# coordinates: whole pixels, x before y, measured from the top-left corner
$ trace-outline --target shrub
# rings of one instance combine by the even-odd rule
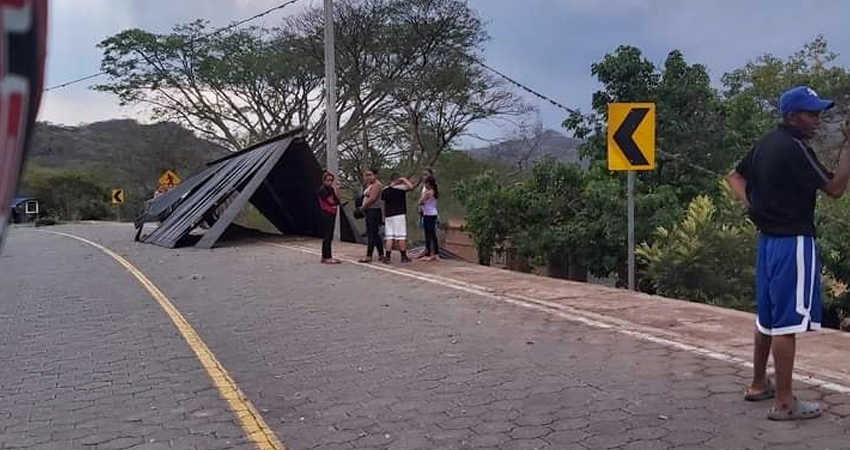
[[[27,194],[38,198],[46,214],[60,220],[102,220],[112,216],[107,201],[109,194],[108,189],[100,185],[98,178],[95,174],[82,170],[60,169],[53,169],[38,167],[31,167],[26,171],[22,180],[22,187]]]
[[[637,250],[637,256],[645,264],[644,275],[655,292],[662,295],[744,310],[752,311],[754,304],[754,271],[756,230],[752,224],[744,219],[742,208],[735,206],[727,189],[718,203],[724,207],[720,210],[708,196],[699,196],[691,201],[680,223],[670,228],[659,227],[656,231],[652,245],[644,242]]]
[[[35,222],[35,226],[38,227],[48,226],[52,226],[56,225],[60,223],[55,217],[51,216],[46,216],[38,218]]]

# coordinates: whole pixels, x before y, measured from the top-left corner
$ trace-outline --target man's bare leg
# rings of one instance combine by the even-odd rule
[[[403,263],[407,263],[411,262],[407,254],[406,239],[402,239],[398,241],[399,250],[401,254],[401,260]]]
[[[771,349],[772,337],[762,333],[756,328],[754,335],[754,355],[753,359],[754,363],[753,379],[752,383],[747,390],[747,394],[758,394],[764,392],[767,386],[767,379],[766,375],[768,362]]]
[[[796,343],[796,335],[773,336],[772,343],[775,370],[776,374],[776,392],[775,409],[780,410],[788,410],[793,406],[794,400],[792,389],[792,377],[794,364]]]
[[[392,239],[385,239],[384,248],[385,255],[382,255],[383,261],[389,263],[391,260],[391,255],[393,247],[393,244],[394,240]]]

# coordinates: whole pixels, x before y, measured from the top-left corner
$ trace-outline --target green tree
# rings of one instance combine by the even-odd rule
[[[63,220],[101,220],[111,218],[111,214],[107,202],[109,194],[106,187],[100,185],[97,181],[95,174],[81,170],[52,169],[33,166],[26,169],[22,178],[21,185],[22,191],[31,196],[38,198],[44,215],[48,215]]]
[[[730,137],[735,138],[740,134],[740,140],[752,143],[762,134],[781,119],[778,108],[779,98],[782,92],[794,86],[806,85],[811,87],[824,97],[836,100],[839,106],[825,114],[823,128],[813,143],[820,159],[829,165],[835,165],[843,139],[837,129],[837,125],[850,105],[850,70],[837,64],[838,54],[829,49],[828,42],[823,36],[819,36],[785,59],[767,53],[749,62],[745,66],[724,75],[722,79],[725,89],[725,94],[735,120],[730,120],[731,125],[738,128]],[[742,148],[738,155],[743,156],[746,150]],[[740,111],[733,110],[740,107]]]
[[[565,121],[563,126],[585,141],[580,151],[592,161],[587,181],[589,188],[586,220],[576,232],[584,233],[594,240],[584,239],[586,250],[583,256],[594,274],[605,276],[615,272],[623,280],[626,274],[625,176],[605,170],[607,157],[607,107],[611,102],[655,102],[657,107],[657,170],[638,174],[636,188],[636,238],[638,242],[649,240],[657,227],[670,225],[693,197],[705,192],[715,192],[718,174],[725,172],[735,159],[735,153],[727,151],[723,129],[725,125],[725,112],[722,99],[712,87],[705,67],[698,64],[688,64],[680,51],[674,51],[669,54],[663,67],[659,69],[635,47],[621,46],[591,67],[602,88],[593,95],[593,110],[588,114],[574,112]]]
[[[541,265],[550,265],[550,273],[566,278],[585,279],[587,271],[582,250],[585,246],[581,243],[583,227],[580,218],[586,204],[584,194],[587,182],[584,173],[577,165],[561,163],[548,159],[535,165],[531,177],[527,180],[514,186],[515,196],[524,199],[521,212],[522,224],[511,234],[511,242],[522,255]]]
[[[456,189],[466,180],[470,180],[490,170],[498,179],[504,179],[503,174],[507,172],[507,168],[496,163],[476,160],[464,151],[451,150],[443,153],[433,168],[436,172],[438,178],[440,195],[439,206],[441,220],[450,219],[463,219],[466,214],[465,208],[456,196]]]
[[[684,204],[700,193],[716,191],[717,177],[709,174],[726,172],[737,156],[736,152],[728,151],[724,135],[726,123],[722,99],[712,86],[705,66],[698,64],[688,64],[680,51],[672,51],[660,69],[644,57],[638,48],[623,45],[592,66],[592,73],[601,84],[601,89],[593,94],[593,111],[586,115],[577,111],[565,120],[564,127],[587,140],[582,150],[585,155],[597,161],[605,161],[607,157],[606,125],[608,104],[615,102],[655,102],[657,112],[657,169],[638,176],[650,186],[675,186],[679,202]]]
[[[503,251],[509,243],[513,233],[522,225],[522,220],[526,217],[524,200],[516,189],[504,186],[494,171],[490,170],[474,178],[461,181],[455,190],[455,194],[466,210],[465,229],[471,233],[476,244],[481,264],[489,265],[492,257],[496,251]]]
[[[527,107],[498,81],[473,62],[488,37],[483,23],[463,0],[340,0],[336,6],[337,52],[339,87],[337,110],[340,121],[341,166],[351,179],[371,165],[385,163],[415,168],[434,164],[441,152],[451,147],[473,122],[527,112]],[[320,159],[324,158],[325,116],[324,112],[323,15],[320,8],[311,8],[284,21],[276,28],[255,27],[224,31],[211,36],[208,23],[201,21],[176,27],[170,34],[156,34],[136,29],[124,31],[103,41],[102,70],[111,78],[95,89],[116,94],[123,104],[150,105],[154,118],[179,121],[205,137],[235,149],[301,124],[307,127],[310,142]]]
[[[826,37],[818,36],[789,57],[784,59],[768,53],[723,76],[722,81],[726,89],[727,96],[731,97],[741,94],[747,94],[759,100],[766,111],[778,118],[778,103],[780,94],[792,86],[806,85],[812,87],[825,97],[846,101],[850,92],[850,76],[846,68],[836,64],[839,54],[830,50]]]
[[[460,184],[457,195],[467,212],[467,228],[473,235],[485,258],[495,250],[513,249],[536,264],[550,267],[550,272],[558,276],[581,280],[585,279],[588,271],[598,277],[608,277],[613,273],[625,281],[626,235],[626,205],[621,183],[599,164],[586,171],[573,164],[544,159],[536,164],[530,175],[510,185],[491,172]],[[638,215],[646,219],[638,223],[637,234],[648,235],[659,226],[674,221],[678,211],[673,190],[648,186],[640,186]]]

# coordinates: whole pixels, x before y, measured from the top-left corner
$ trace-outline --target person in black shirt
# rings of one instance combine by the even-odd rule
[[[334,174],[324,171],[322,176],[323,178],[323,184],[317,193],[318,200],[321,211],[321,227],[323,239],[322,252],[322,264],[340,264],[340,261],[332,257],[332,251],[331,247],[334,235],[336,218],[338,207],[340,203],[339,198],[339,187]]]
[[[406,200],[407,192],[415,187],[408,179],[402,177],[397,173],[391,174],[391,182],[382,192],[382,199],[384,203],[385,231],[385,255],[382,262],[387,263],[391,263],[391,253],[393,246],[395,242],[401,254],[401,263],[407,263],[411,262],[406,252],[406,222],[407,204]]]
[[[820,124],[820,113],[832,107],[834,102],[821,99],[811,88],[803,86],[786,91],[780,98],[780,111],[784,119],[777,129],[764,136],[740,162],[727,179],[735,195],[747,205],[749,216],[759,231],[756,279],[757,313],[754,352],[754,377],[744,396],[748,400],[763,400],[775,397],[774,406],[767,415],[772,420],[792,420],[819,417],[822,408],[816,403],[794,399],[792,391],[792,375],[795,356],[795,334],[819,329],[821,321],[820,280],[820,263],[816,240],[814,214],[818,189],[835,198],[843,196],[850,178],[850,157],[845,146],[841,153],[838,169],[833,175],[820,163],[807,141],[815,135]],[[777,381],[775,389],[765,373],[772,346]],[[850,134],[845,123],[842,127],[846,142]]]

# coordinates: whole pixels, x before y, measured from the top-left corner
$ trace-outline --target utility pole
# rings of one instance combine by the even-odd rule
[[[628,170],[627,181],[627,207],[628,233],[627,237],[628,243],[627,261],[628,269],[628,289],[635,292],[635,213],[634,190],[636,174],[634,170]]]
[[[335,107],[336,99],[335,42],[333,0],[324,0],[325,22],[325,67],[326,89],[326,169],[339,179],[338,144],[338,121]],[[337,214],[334,235],[334,239],[338,241],[340,237],[340,218],[342,211],[342,206]]]

